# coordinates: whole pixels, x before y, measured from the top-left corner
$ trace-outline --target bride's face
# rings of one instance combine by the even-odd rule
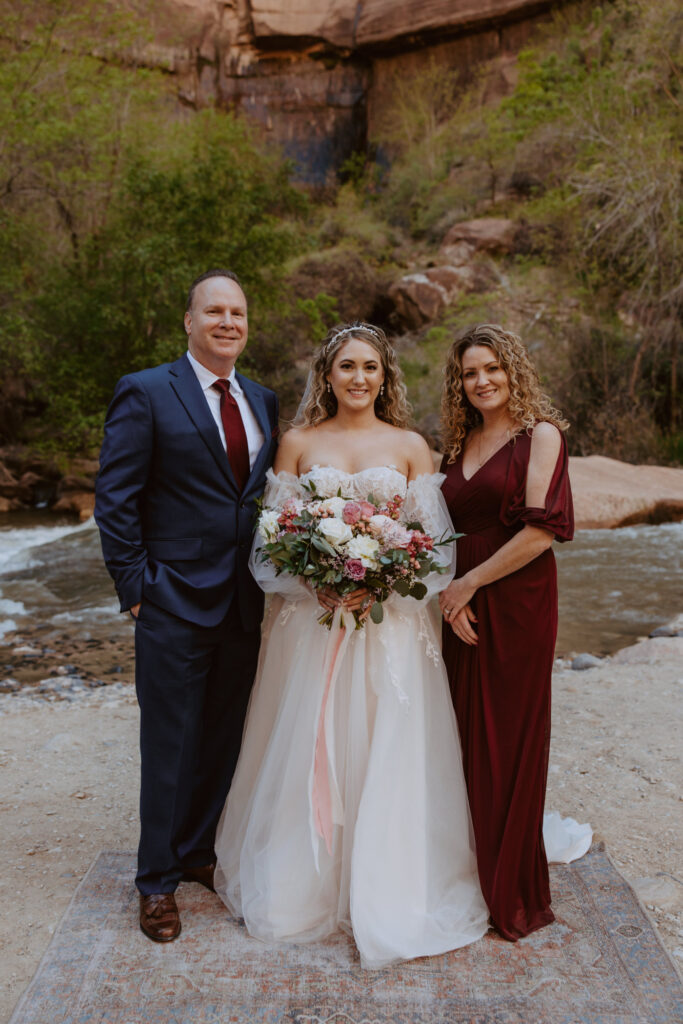
[[[363,411],[369,407],[373,407],[384,379],[384,372],[379,354],[373,346],[364,341],[352,337],[342,345],[335,356],[327,379],[333,391],[339,408],[345,407],[351,411]]]

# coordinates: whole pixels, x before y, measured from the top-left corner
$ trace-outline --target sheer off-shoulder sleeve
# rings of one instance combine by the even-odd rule
[[[273,507],[281,507],[287,500],[304,497],[305,492],[297,475],[284,471],[276,473],[270,468],[266,474],[266,481],[263,499],[264,506]]]
[[[527,473],[531,443],[531,435],[524,433],[519,436],[514,444],[500,509],[500,520],[507,526],[518,524],[539,527],[553,533],[559,542],[570,541],[574,534],[574,520],[573,505],[569,475],[569,461],[565,436],[561,436],[561,448],[543,508],[527,507],[526,502]]]
[[[409,482],[401,516],[403,523],[419,521],[424,529],[435,541],[454,534],[452,522],[441,489],[445,477],[443,473],[421,475]],[[452,579],[455,572],[455,541],[435,547],[432,554],[434,559],[443,569],[443,573],[434,571],[421,581],[427,586],[428,594],[424,601],[428,600],[447,586]],[[420,606],[423,602],[417,602],[412,598],[400,599]],[[393,595],[391,601],[398,595]]]
[[[257,528],[255,534],[249,561],[249,568],[259,587],[266,593],[275,593],[290,599],[300,599],[311,595],[301,579],[283,572],[278,575],[271,561],[263,558],[263,539]],[[281,508],[287,500],[301,498],[305,493],[297,476],[286,472],[275,473],[269,468],[266,477],[266,485],[263,498],[263,507],[274,508]]]

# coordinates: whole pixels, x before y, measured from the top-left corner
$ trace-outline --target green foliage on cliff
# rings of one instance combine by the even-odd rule
[[[394,163],[378,203],[388,218],[421,239],[440,239],[450,224],[476,215],[508,216],[520,222],[518,253],[509,270],[513,278],[534,264],[557,272],[557,289],[569,290],[579,303],[572,324],[564,332],[564,358],[556,360],[551,385],[575,425],[575,450],[606,449],[623,457],[645,457],[659,444],[659,457],[674,456],[680,429],[680,389],[683,323],[683,15],[677,0],[617,0],[603,4],[568,5],[533,47],[521,53],[516,62],[516,81],[492,101],[498,64],[484,68],[479,79],[440,115],[448,84],[430,93],[434,67],[418,79],[396,80],[398,123],[390,115],[381,127],[379,141],[394,153]],[[433,97],[431,117],[424,109]],[[455,70],[449,80],[459,83]]]

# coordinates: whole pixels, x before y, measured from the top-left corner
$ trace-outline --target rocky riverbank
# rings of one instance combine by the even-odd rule
[[[38,631],[6,636],[0,657],[15,683],[0,693],[2,831],[0,849],[4,869],[0,882],[0,1024],[6,1021],[32,975],[81,878],[100,849],[135,850],[137,838],[138,751],[137,740],[138,715],[132,682],[132,644],[123,639],[93,643]],[[569,660],[556,662],[548,807],[590,823],[653,916],[667,949],[683,964],[683,873],[679,852],[683,845],[680,809],[683,775],[678,729],[672,710],[679,696],[683,655],[682,616],[661,636],[650,638],[577,672]]]
[[[570,473],[574,498],[577,528],[610,528],[641,523],[677,522],[683,520],[683,468],[642,465],[637,466],[597,455],[570,458]],[[39,457],[19,447],[0,449],[0,513],[24,511],[44,507],[57,514],[69,514],[85,522],[93,513],[95,480],[98,468],[98,460],[79,458],[61,466],[60,460]]]
[[[99,466],[97,459],[77,458],[70,460],[53,457],[43,457],[20,446],[0,448],[0,513],[19,512],[41,508],[47,508],[55,514],[70,514],[81,521],[86,521],[93,513],[95,479]]]

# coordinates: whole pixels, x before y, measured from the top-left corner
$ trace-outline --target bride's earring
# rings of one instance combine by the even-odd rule
[[[332,389],[331,388],[330,382],[328,381],[326,385],[326,387],[328,394],[330,394]]]
[[[382,383],[379,390],[380,397],[383,397],[384,393],[384,384]]]

